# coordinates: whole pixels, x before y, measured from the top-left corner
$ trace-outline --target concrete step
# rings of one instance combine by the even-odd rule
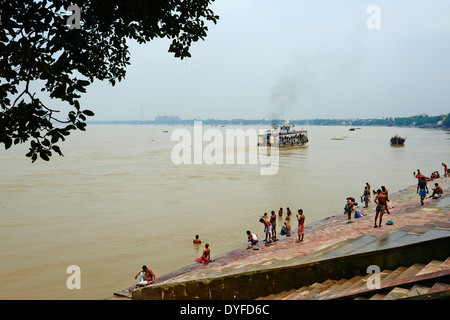
[[[409,291],[408,289],[397,287],[396,287],[388,293],[382,300],[395,300],[400,299],[406,296]]]
[[[363,276],[358,275],[350,279],[345,279],[335,280],[329,279],[321,283],[317,282],[311,285],[302,286],[301,288],[289,290],[281,293],[274,294],[264,297],[259,298],[256,300],[303,300],[308,299],[319,300],[326,299],[336,293],[348,292],[350,295],[353,290],[364,289],[371,274]],[[408,267],[399,267],[394,270],[383,270],[380,275],[382,284],[396,280],[405,279],[450,269],[450,257],[444,261],[434,260],[426,264],[420,263],[416,263]],[[445,291],[450,289],[450,284],[444,283],[437,283],[430,288],[416,283],[411,289],[396,287],[387,294],[377,293],[372,296],[369,300],[393,300],[412,297],[429,293]],[[363,300],[368,298],[358,296],[357,300]],[[405,235],[397,234],[396,236],[400,238]],[[343,245],[348,246],[349,242]],[[368,241],[367,237],[363,238]]]
[[[427,293],[429,294],[437,292],[450,290],[450,284],[439,282],[438,282],[434,284]]]
[[[284,300],[297,300],[297,297],[300,297],[302,293],[302,292],[311,290],[310,289],[309,286],[304,286],[302,287],[286,297],[285,298]]]
[[[303,290],[307,290],[305,289],[309,286],[304,286],[299,289],[295,289],[294,292],[291,293],[283,298],[283,300],[293,300],[292,297],[299,293]]]
[[[315,297],[322,291],[327,289],[325,288],[329,287],[325,284],[321,283],[316,285],[308,293],[301,296],[301,299],[304,300],[308,300],[315,299]]]
[[[430,240],[439,238],[448,237],[450,236],[450,230],[440,229],[435,228],[437,229],[433,229],[423,234],[418,238],[418,242]]]
[[[417,239],[421,236],[418,234],[407,232],[407,233],[390,242],[389,247],[394,247],[398,246],[405,245],[412,243],[418,242],[418,240]]]
[[[405,267],[399,267],[390,273],[383,279],[381,281],[382,284],[387,282],[395,280],[400,274],[407,270],[407,268]]]
[[[350,253],[354,254],[364,252],[373,251],[387,248],[391,247],[391,243],[395,240],[406,234],[408,232],[402,231],[397,231],[395,232],[386,234],[375,240],[364,245],[359,248],[357,248]]]
[[[373,274],[369,274],[365,276],[364,276],[357,281],[353,284],[347,287],[346,290],[347,291],[354,290],[362,287],[366,287],[367,285],[367,279]]]
[[[364,278],[361,276],[356,276],[344,282],[344,283],[339,286],[338,290],[340,291],[344,291],[348,288],[353,285],[361,279]]]
[[[322,299],[328,295],[334,294],[335,292],[340,291],[341,291],[342,284],[346,283],[349,280],[347,279],[339,279],[335,284],[331,286],[327,289],[323,291],[320,295],[317,296],[317,298],[321,300]]]
[[[383,300],[386,295],[379,293],[377,293],[375,294],[367,300]]]
[[[430,289],[430,287],[425,286],[417,284],[416,284],[407,292],[406,297],[410,297],[422,295],[426,294]]]
[[[364,235],[359,237],[353,239],[353,240],[348,242],[347,244],[340,247],[326,254],[327,259],[328,258],[332,258],[347,255],[356,250],[369,243],[371,243],[379,239],[380,238],[368,235]]]
[[[292,290],[281,292],[283,293],[278,294],[278,296],[273,300],[282,300],[289,295],[297,291],[297,289],[292,289]]]
[[[303,300],[317,287],[321,285],[321,283],[315,283],[302,290],[296,294],[292,297],[292,300]]]
[[[360,289],[365,289],[367,286],[367,282],[371,275],[373,274],[369,274],[365,276],[363,276],[357,281],[350,285],[343,288],[337,288],[342,294],[342,292],[346,292],[349,294],[353,291]],[[385,278],[391,273],[394,272],[391,270],[384,270],[380,272],[380,281],[381,281]],[[333,291],[335,292],[326,292],[320,295],[321,299],[324,300],[326,299],[337,292],[337,290]],[[365,299],[367,298],[363,298],[361,299]]]
[[[427,265],[425,264],[420,263],[416,263],[409,267],[396,278],[399,279],[403,279],[413,277]]]
[[[442,266],[443,262],[443,261],[438,260],[434,260],[429,263],[421,270],[417,273],[417,275],[421,275],[430,273],[434,272],[449,269],[444,266]]]
[[[304,257],[305,262],[309,261],[313,261],[330,258],[330,254],[334,254],[332,253],[337,251],[341,250],[342,247],[348,246],[351,242],[355,241],[355,238],[352,238],[325,247],[309,255]]]
[[[450,269],[450,257],[448,258],[442,263],[442,267],[445,269]]]
[[[319,285],[318,285],[312,290],[310,292],[307,296],[303,297],[306,299],[317,299],[320,294],[328,289],[336,283],[338,281],[329,279],[327,280]]]

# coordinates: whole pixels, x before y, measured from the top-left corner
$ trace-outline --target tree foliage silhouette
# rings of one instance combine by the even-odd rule
[[[49,1],[20,0],[0,0],[0,141],[7,150],[13,145],[30,141],[29,151],[26,155],[34,162],[38,157],[48,161],[54,152],[63,155],[58,143],[75,130],[85,130],[87,117],[95,115],[91,110],[81,109],[80,96],[94,80],[107,80],[113,85],[124,78],[130,59],[127,40],[132,39],[141,44],[147,43],[157,38],[167,38],[172,40],[168,50],[177,58],[183,59],[190,56],[189,50],[193,42],[205,39],[208,29],[206,23],[211,22],[216,24],[219,17],[209,8],[214,0],[60,0]],[[69,28],[68,21],[73,12],[67,10],[72,4],[80,9],[80,28]],[[49,108],[32,89],[36,84],[44,95],[56,100],[57,107]],[[66,115],[58,116],[64,107],[71,109]]]

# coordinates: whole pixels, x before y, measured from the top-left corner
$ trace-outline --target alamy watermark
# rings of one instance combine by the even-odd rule
[[[366,12],[371,15],[368,17],[366,21],[366,25],[369,30],[381,29],[381,11],[379,6],[375,5],[371,5],[367,7]]]
[[[367,269],[366,271],[369,275],[371,272],[371,274],[368,278],[366,284],[367,288],[371,290],[376,289],[380,289],[381,285],[381,271],[379,266],[375,265],[370,265]]]
[[[235,164],[242,165],[246,164],[255,165],[260,165],[260,175],[274,175],[278,172],[279,166],[279,152],[277,144],[267,148],[267,129],[261,129],[257,130],[252,128],[246,130],[240,129],[225,129],[225,136],[222,130],[213,128],[203,130],[203,126],[201,121],[194,121],[194,126],[193,133],[185,128],[179,128],[174,130],[171,135],[171,141],[180,141],[173,148],[171,154],[171,159],[174,164],[179,165],[205,164],[212,165]],[[277,134],[278,130],[270,129],[274,137]],[[209,143],[204,147],[204,142]]]
[[[80,8],[76,5],[70,5],[67,9],[67,11],[72,11],[73,14],[66,20],[66,24],[69,29],[80,29],[81,27],[81,23],[80,25],[81,19],[81,13]]]
[[[68,289],[72,290],[73,289],[81,289],[81,270],[79,266],[75,265],[71,265],[67,267],[66,273],[71,274],[66,281],[66,285]]]

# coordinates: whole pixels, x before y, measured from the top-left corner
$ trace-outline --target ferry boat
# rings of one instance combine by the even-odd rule
[[[308,143],[308,138],[306,130],[293,130],[294,125],[289,125],[287,120],[285,124],[279,127],[277,126],[272,129],[268,129],[264,134],[259,135],[258,146],[265,147],[277,147],[284,148],[282,147],[302,146]]]

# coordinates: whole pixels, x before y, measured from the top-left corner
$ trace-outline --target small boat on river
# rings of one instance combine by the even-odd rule
[[[393,137],[391,137],[390,141],[392,145],[404,145],[406,138],[406,137],[404,138],[397,135]]]

